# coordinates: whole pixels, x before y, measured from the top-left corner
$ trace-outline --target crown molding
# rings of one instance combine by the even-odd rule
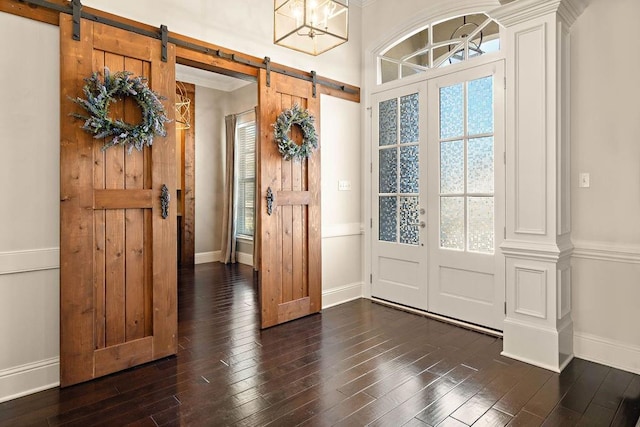
[[[531,20],[552,13],[556,13],[569,27],[573,24],[588,5],[591,0],[518,0],[506,4],[488,13],[494,19],[504,26],[511,26]]]

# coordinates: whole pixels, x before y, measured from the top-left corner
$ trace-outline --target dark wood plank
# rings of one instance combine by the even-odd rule
[[[119,209],[142,208],[152,208],[153,204],[152,197],[152,191],[147,189],[131,190],[106,189],[102,190],[94,190],[94,209]],[[134,162],[128,161],[129,165]],[[138,153],[139,155],[143,153]]]
[[[360,299],[324,310],[322,315],[310,316],[261,331],[255,278],[250,266],[211,263],[181,269],[178,293],[179,328],[179,354],[72,387],[53,389],[0,404],[0,425],[59,425],[76,426],[99,425],[232,425],[243,426],[334,425],[338,426],[385,425],[431,426],[436,425],[525,425],[634,426],[640,414],[640,377],[576,358],[560,375],[500,356],[501,340]],[[559,404],[579,384],[592,387],[591,400],[583,413]],[[516,416],[497,410],[499,403],[517,411]],[[579,396],[565,401],[571,404],[585,398]],[[524,405],[519,401],[531,395]]]
[[[95,291],[94,295],[95,303],[95,349],[105,348],[106,342],[106,307],[105,303],[106,291],[106,220],[104,210],[94,210],[93,214],[94,220],[94,283]],[[105,153],[100,143],[93,144],[93,160],[94,164],[93,168],[94,206],[95,208],[95,190],[105,190]],[[93,49],[93,70],[103,70],[105,61],[105,52]]]
[[[524,410],[543,418],[546,418],[553,409],[577,380],[588,365],[586,361],[574,358],[560,375],[552,375],[539,391],[530,399],[524,407]]]
[[[640,422],[640,376],[634,375],[633,379],[625,391],[623,396],[623,400],[617,411],[614,419],[611,426],[622,426],[631,425],[635,422],[637,427],[638,420]]]
[[[60,57],[60,78],[61,82],[60,101],[60,226],[60,305],[69,308],[60,312],[60,349],[61,371],[60,380],[63,387],[92,377],[93,367],[93,352],[95,348],[94,305],[95,304],[93,266],[87,259],[94,250],[93,229],[93,212],[89,209],[93,202],[88,195],[92,189],[93,171],[93,145],[86,144],[86,134],[74,120],[68,120],[71,113],[82,113],[82,109],[68,100],[82,95],[83,81],[76,76],[89,76],[92,72],[93,56],[90,42],[93,24],[81,21],[81,42],[72,40],[72,17],[60,13],[60,50],[66,53]]]
[[[126,280],[125,225],[125,211],[121,209],[110,209],[105,212],[106,258],[106,294],[105,298],[106,330],[106,347],[123,344],[126,340],[125,315],[126,294],[125,287]],[[110,190],[125,190],[125,147],[113,147],[105,152],[105,189]],[[125,70],[124,56],[108,52],[105,55],[105,66],[113,73]],[[110,107],[110,114],[114,117],[124,117],[124,106],[122,102],[115,102]]]
[[[577,413],[584,413],[609,372],[611,368],[595,363],[589,362],[582,374],[569,390],[558,404]]]

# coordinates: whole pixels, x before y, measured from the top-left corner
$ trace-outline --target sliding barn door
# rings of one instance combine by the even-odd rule
[[[309,110],[316,120],[315,125],[319,130],[319,99],[312,96],[312,86],[310,82],[271,72],[270,85],[266,84],[266,72],[261,69],[259,98],[260,112],[260,139],[258,161],[258,173],[261,196],[259,210],[259,231],[261,238],[260,298],[261,302],[261,326],[265,328],[320,311],[321,307],[321,243],[320,210],[320,150],[315,151],[309,159],[301,161],[288,161],[282,159],[273,136],[273,124],[280,113],[296,104]],[[300,144],[302,136],[299,128],[292,129],[292,139]],[[274,195],[270,213],[266,199],[268,194]]]
[[[169,203],[169,216],[164,220],[161,214],[161,188],[164,183],[174,197],[176,175],[175,128],[169,123],[167,137],[155,137],[152,149],[128,153],[125,147],[112,147],[103,152],[102,143],[80,129],[81,123],[68,115],[74,111],[83,112],[68,97],[82,96],[83,79],[107,66],[111,72],[126,71],[146,77],[151,88],[166,98],[165,107],[170,120],[174,117],[175,53],[173,44],[168,46],[168,62],[161,62],[161,45],[159,41],[100,24],[81,20],[81,41],[72,40],[72,18],[61,14],[61,188],[61,304],[61,386],[67,386],[173,354],[177,351],[176,203]],[[110,105],[110,117],[123,117],[127,123],[138,123],[141,119],[140,109],[131,98]]]

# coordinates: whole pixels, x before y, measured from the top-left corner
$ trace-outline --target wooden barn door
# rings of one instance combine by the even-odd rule
[[[260,201],[258,220],[259,228],[258,232],[261,237],[260,270],[261,326],[265,328],[320,311],[321,307],[321,235],[320,212],[320,150],[315,151],[309,159],[300,162],[283,160],[274,141],[272,125],[282,111],[296,104],[309,110],[316,120],[316,129],[319,129],[319,99],[312,97],[312,83],[277,73],[271,73],[269,86],[266,85],[266,71],[261,69],[259,79],[260,139],[258,158]],[[302,138],[300,130],[295,126],[292,132],[292,139],[299,143]],[[271,214],[267,210],[267,195],[270,188],[273,198]]]
[[[175,127],[167,125],[168,136],[154,138],[153,147],[141,152],[134,150],[129,155],[124,147],[113,147],[103,151],[101,142],[80,129],[81,123],[68,115],[81,110],[68,98],[82,95],[83,79],[107,66],[111,72],[127,70],[147,78],[151,88],[166,98],[165,107],[170,119],[174,117],[175,46],[168,45],[168,62],[161,62],[161,41],[88,21],[81,20],[81,41],[72,40],[72,17],[60,15],[61,59],[61,287],[61,386],[67,386],[173,354],[177,352],[176,203],[169,203],[169,216],[163,220],[161,213],[161,187],[164,183],[174,197],[176,176]],[[110,106],[110,117],[123,117],[127,123],[138,123],[141,118],[140,109],[131,98]]]

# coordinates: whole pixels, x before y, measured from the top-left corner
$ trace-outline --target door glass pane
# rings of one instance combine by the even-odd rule
[[[462,136],[464,129],[463,122],[464,118],[463,109],[463,84],[461,83],[456,85],[440,88],[440,129],[441,139],[447,139]]]
[[[442,142],[440,145],[440,190],[441,194],[460,194],[464,192],[464,141],[456,141]]]
[[[486,137],[484,138],[475,138],[469,139],[468,145],[467,174],[467,191],[470,193],[478,193],[489,194],[494,192],[494,168],[493,137]]]
[[[419,245],[419,236],[418,223],[419,221],[418,214],[419,216],[418,197],[411,196],[413,197],[400,197],[400,243],[410,244],[415,245]]]
[[[397,107],[397,98],[387,100],[380,102],[379,107],[379,146],[393,145],[397,143],[397,114],[398,116]]]
[[[419,189],[419,146],[415,145],[410,146],[400,146],[400,193],[418,193]]]
[[[473,80],[468,82],[468,100],[467,104],[468,112],[468,134],[473,135],[489,133],[493,133],[493,77],[489,76],[484,78]]]
[[[397,182],[398,182],[397,165],[397,148],[393,148],[383,149],[379,150],[379,193],[397,193],[398,189]]]
[[[463,250],[465,249],[464,216],[464,197],[440,197],[440,245],[442,248]]]
[[[468,247],[469,251],[487,253],[494,253],[494,201],[493,197],[468,197]]]
[[[379,241],[396,242],[397,240],[397,198],[394,196],[381,196],[379,199]]]
[[[402,144],[416,142],[419,140],[419,96],[416,92],[416,94],[407,95],[400,98],[400,139]]]

